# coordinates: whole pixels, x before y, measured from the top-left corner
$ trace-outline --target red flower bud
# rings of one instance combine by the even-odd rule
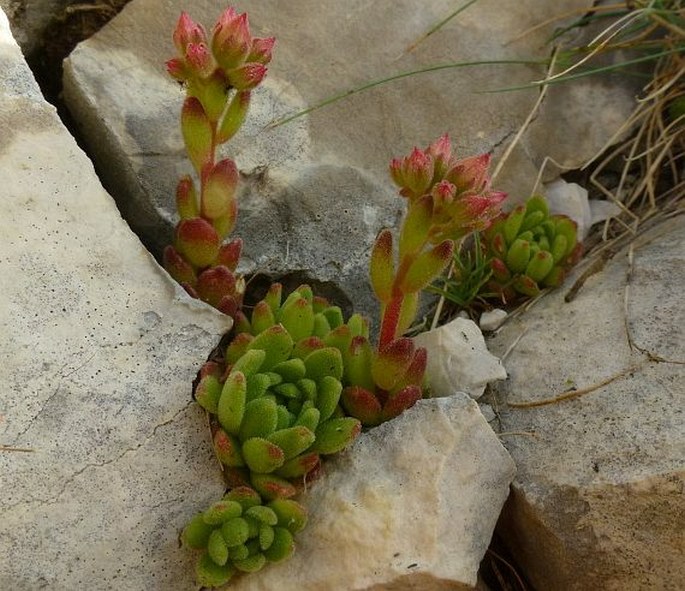
[[[254,89],[264,78],[268,69],[263,64],[257,63],[247,63],[240,67],[232,70],[226,73],[229,84],[240,91]]]
[[[446,133],[426,148],[425,153],[432,157],[434,164],[434,179],[437,181],[442,179],[450,166],[451,158],[451,143],[448,134]]]
[[[409,156],[402,159],[395,159],[391,162],[390,169],[391,176],[401,189],[400,194],[411,199],[425,194],[430,187],[434,172],[433,158],[418,148],[414,148],[412,152]]]
[[[248,17],[246,13],[238,15],[233,8],[229,7],[220,16],[214,28],[211,45],[214,56],[222,68],[229,70],[241,65],[249,54],[252,47],[252,39],[249,29]]]
[[[184,60],[179,58],[174,58],[167,61],[166,64],[167,72],[174,78],[181,81],[185,81],[190,76],[190,72]]]
[[[186,51],[187,45],[191,43],[198,44],[207,42],[206,35],[203,27],[199,24],[195,23],[184,10],[180,16],[173,34],[173,41],[180,55],[185,55]]]
[[[256,63],[266,64],[270,62],[272,58],[272,51],[276,41],[274,37],[270,37],[266,38],[253,38],[252,45],[250,51],[246,59],[247,62],[258,62]]]
[[[211,75],[215,68],[215,63],[209,50],[205,43],[189,43],[186,48],[185,56],[187,65],[194,75],[201,78],[206,78]]]
[[[459,192],[465,192],[480,193],[489,186],[489,179],[487,175],[491,156],[486,153],[480,155],[456,161],[447,173],[445,178],[454,184],[457,188]]]

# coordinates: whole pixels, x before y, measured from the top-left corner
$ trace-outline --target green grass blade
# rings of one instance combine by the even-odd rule
[[[404,72],[388,77],[372,81],[327,98],[305,109],[283,118],[274,121],[266,126],[266,129],[271,129],[283,125],[308,114],[323,107],[330,105],[350,96],[369,90],[375,87],[401,79],[416,75],[443,70],[477,66],[498,65],[544,65],[547,60],[488,60],[469,62],[457,62],[435,65]]]

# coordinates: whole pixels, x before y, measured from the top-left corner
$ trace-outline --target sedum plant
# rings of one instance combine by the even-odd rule
[[[400,189],[400,195],[407,200],[407,211],[400,230],[396,249],[392,232],[386,228],[379,233],[373,246],[370,263],[370,277],[373,289],[381,305],[381,323],[378,344],[375,350],[359,339],[352,341],[349,355],[360,368],[349,374],[343,394],[343,404],[347,412],[369,426],[378,424],[399,414],[422,397],[422,383],[426,365],[426,350],[415,347],[411,339],[402,336],[414,321],[417,312],[420,292],[441,274],[453,256],[456,241],[473,231],[486,228],[499,213],[505,194],[491,189],[487,173],[490,159],[488,154],[462,159],[453,158],[450,139],[446,134],[422,150],[415,148],[409,156],[392,160],[390,167],[391,176]]]
[[[198,182],[189,175],[182,177],[177,185],[176,200],[180,220],[175,229],[174,244],[165,248],[162,263],[171,276],[182,285],[191,296],[199,298],[232,317],[241,305],[245,287],[244,280],[235,274],[242,247],[241,239],[226,240],[236,223],[237,205],[235,197],[239,176],[235,162],[229,158],[217,160],[217,150],[239,130],[247,114],[252,90],[264,79],[274,43],[274,38],[253,38],[250,32],[247,14],[238,14],[230,7],[221,14],[209,39],[202,26],[196,23],[183,11],[172,36],[178,55],[166,63],[169,74],[184,85],[186,93],[181,115],[181,126],[184,143]]]
[[[483,234],[492,272],[487,288],[506,302],[521,296],[533,297],[539,294],[542,288],[555,287],[561,284],[568,268],[575,264],[580,256],[581,248],[577,241],[577,224],[565,215],[550,215],[546,200],[541,196],[533,196],[524,204],[497,219]]]
[[[265,299],[256,305],[249,319],[241,312],[236,320],[235,336],[226,349],[223,361],[205,363],[194,397],[215,419],[213,439],[216,455],[225,467],[229,483],[233,485],[249,484],[267,499],[292,497],[309,474],[318,468],[321,456],[339,452],[359,434],[361,426],[357,419],[345,416],[339,405],[342,390],[343,356],[332,340],[325,338],[332,332],[331,326],[342,326],[342,312],[321,298],[315,298],[309,286],[301,286],[281,302],[281,285],[273,284]]]
[[[236,487],[202,513],[197,514],[184,529],[180,539],[185,545],[202,552],[196,564],[196,575],[198,583],[204,587],[216,587],[226,584],[236,573],[243,572],[248,573],[258,571],[269,562],[279,562],[289,557],[294,551],[293,536],[305,526],[307,519],[306,510],[298,503],[289,499],[278,499],[265,503],[257,492],[248,487]]]

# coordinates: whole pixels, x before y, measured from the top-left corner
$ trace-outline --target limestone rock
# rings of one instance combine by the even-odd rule
[[[191,402],[191,384],[201,364],[229,326],[227,318],[184,295],[158,266],[122,220],[112,199],[103,190],[89,161],[60,122],[53,107],[44,102],[0,11],[0,171],[3,182],[3,214],[0,220],[0,326],[0,388],[0,590],[27,591],[43,588],[59,591],[80,589],[187,590],[193,586],[191,559],[178,547],[177,534],[190,516],[220,495],[223,489],[202,413]]]
[[[578,233],[578,239],[581,243],[587,236],[592,225],[605,220],[610,217],[618,215],[621,211],[618,205],[610,201],[593,199],[589,201],[587,189],[575,183],[570,183],[561,178],[559,178],[545,185],[544,194],[547,200],[552,214],[560,214],[568,216],[577,223]]]
[[[482,395],[489,382],[506,379],[507,373],[499,359],[489,352],[480,329],[471,319],[457,318],[450,323],[418,335],[414,339],[416,345],[428,349],[428,362],[426,373],[432,396],[448,396],[456,391],[465,392],[476,400]]]
[[[407,77],[352,96],[276,128],[267,124],[355,86],[399,73],[447,62],[510,59],[538,59],[550,53],[545,43],[558,21],[512,42],[518,34],[549,18],[591,7],[591,0],[567,0],[551,3],[528,0],[505,12],[495,0],[480,0],[408,52],[408,47],[455,9],[448,0],[431,0],[419,6],[410,0],[370,2],[359,6],[327,0],[301,0],[296,3],[254,0],[236,3],[239,10],[247,9],[255,35],[275,35],[278,40],[266,83],[256,92],[245,128],[225,148],[248,177],[258,176],[268,166],[260,192],[273,195],[282,190],[269,184],[281,178],[293,179],[294,186],[307,183],[306,198],[332,218],[347,219],[348,195],[355,204],[365,199],[371,211],[390,208],[386,216],[355,213],[373,235],[396,214],[386,195],[394,192],[387,170],[390,158],[408,153],[414,145],[424,146],[448,130],[462,156],[490,150],[500,155],[537,100],[538,90],[484,94],[475,91],[521,85],[544,75],[542,65],[495,65],[450,69]],[[174,54],[171,34],[181,9],[189,9],[194,19],[211,26],[221,9],[213,0],[199,0],[190,7],[182,1],[133,0],[110,24],[74,51],[65,64],[65,98],[92,151],[107,187],[115,195],[122,213],[156,257],[171,239],[175,219],[174,196],[176,179],[190,168],[184,157],[178,119],[183,94],[164,71],[164,61]],[[498,179],[498,185],[520,201],[527,197],[544,157],[549,156],[566,167],[582,163],[608,139],[633,108],[635,90],[626,83],[610,86],[588,79],[570,101],[554,87],[540,113]],[[314,265],[309,271],[314,277],[329,275],[329,266],[320,262],[319,242],[290,240],[287,263],[281,246],[285,239],[262,231],[262,218],[251,214],[250,196],[245,199],[237,233],[244,237],[247,260],[264,260],[278,251],[282,272],[299,271],[302,262]],[[369,293],[365,265],[358,261],[360,245],[348,254],[345,235],[331,233],[327,242],[343,241],[331,265],[350,267],[341,284],[348,299],[357,302],[357,285],[365,285],[360,298]],[[347,171],[337,200],[328,165]],[[597,122],[597,102],[611,102],[606,121]],[[312,227],[308,219],[293,216],[303,227],[293,231],[302,236]],[[360,311],[375,314],[361,302]],[[289,206],[278,214],[298,211]],[[255,240],[254,235],[266,235],[266,241]],[[296,202],[298,192],[285,201]]]
[[[626,250],[616,255],[601,272],[589,278],[573,302],[565,303],[563,288],[545,297],[527,312],[511,319],[488,345],[500,355],[522,335],[505,362],[511,379],[498,387],[501,428],[511,434],[503,438],[519,469],[504,513],[500,531],[534,588],[579,591],[598,589],[634,591],[646,589],[679,590],[685,577],[685,492],[685,435],[682,410],[685,393],[685,312],[682,305],[685,231],[681,216],[641,237],[634,242],[632,268]],[[504,403],[539,402],[579,388],[578,397],[538,407],[503,409]]]
[[[480,317],[479,322],[479,326],[482,331],[493,331],[500,327],[507,318],[508,314],[505,310],[497,308],[483,312]]]
[[[479,564],[489,544],[496,520],[515,470],[513,463],[481,415],[477,404],[459,392],[448,398],[423,400],[397,418],[361,435],[349,450],[326,465],[325,474],[302,499],[310,514],[309,524],[297,537],[298,548],[291,559],[244,578],[231,587],[232,591],[321,591],[325,590],[378,591],[417,589],[424,591],[466,590],[475,586]]]

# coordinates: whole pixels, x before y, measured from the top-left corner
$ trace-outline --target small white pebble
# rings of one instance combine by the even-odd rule
[[[492,309],[494,310],[483,312],[479,321],[479,325],[482,331],[493,331],[500,327],[508,315],[507,311],[500,309]]]

